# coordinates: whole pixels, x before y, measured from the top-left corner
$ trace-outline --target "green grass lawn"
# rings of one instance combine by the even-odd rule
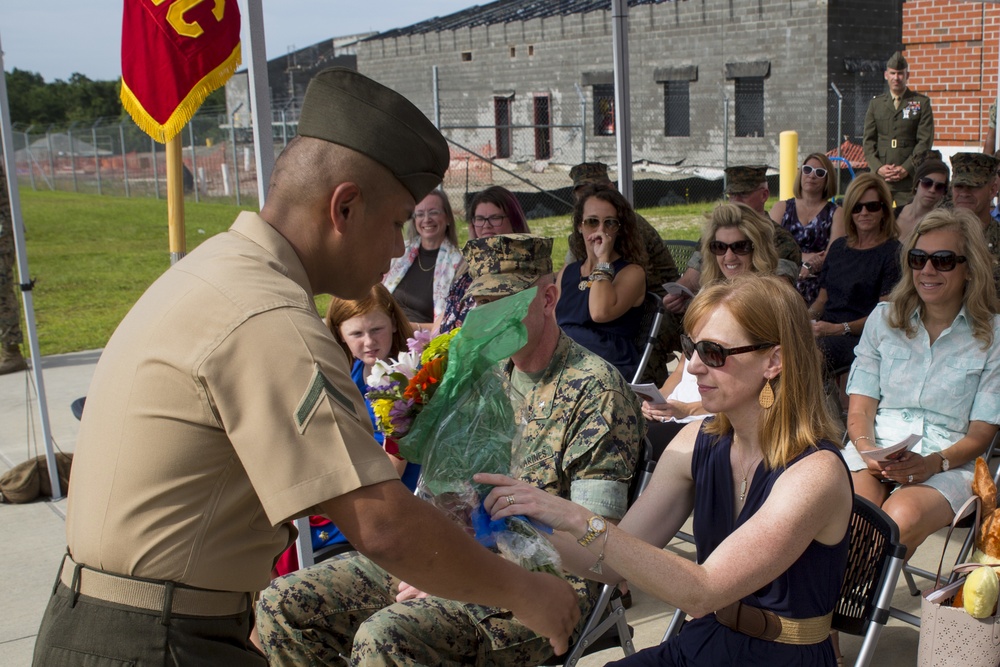
[[[166,200],[139,198],[129,199],[88,194],[34,191],[24,188],[21,193],[30,277],[36,281],[33,296],[41,353],[46,355],[102,348],[122,318],[147,287],[169,266]],[[205,239],[228,228],[241,209],[233,205],[187,201],[185,207],[187,249],[189,253]],[[665,238],[697,239],[704,212],[711,210],[712,204],[696,204],[640,210]],[[561,216],[530,221],[532,233],[556,238],[553,256],[558,269],[565,255],[569,218]],[[324,312],[329,298],[318,297],[317,308]],[[461,242],[467,238],[466,225],[459,224]]]

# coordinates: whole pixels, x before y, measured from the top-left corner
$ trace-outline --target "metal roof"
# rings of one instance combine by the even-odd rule
[[[389,30],[370,37],[366,41],[371,41],[417,34],[447,31],[495,24],[525,21],[559,15],[577,14],[611,9],[611,0],[498,0],[481,6],[477,5],[443,17],[435,17],[406,27]],[[629,7],[673,2],[678,0],[628,0]]]

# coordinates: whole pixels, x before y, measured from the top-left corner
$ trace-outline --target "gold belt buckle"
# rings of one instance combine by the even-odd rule
[[[891,144],[891,148],[895,149],[896,147],[897,149],[897,141],[896,139],[892,139]]]

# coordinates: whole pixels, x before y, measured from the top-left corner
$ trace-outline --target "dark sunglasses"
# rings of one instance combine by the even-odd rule
[[[582,225],[588,229],[591,230],[597,229],[601,224],[603,222],[605,230],[614,231],[618,229],[621,224],[619,220],[615,218],[605,218],[603,221],[601,219],[594,217],[590,217],[582,220]]]
[[[819,167],[814,167],[810,165],[803,165],[801,168],[802,174],[809,175],[815,173],[816,178],[825,178],[829,172],[825,168]]]
[[[957,264],[966,262],[967,258],[952,251],[939,251],[929,254],[922,250],[912,249],[907,256],[907,261],[910,268],[916,270],[922,270],[929,260],[934,268],[939,271],[946,272],[954,270]]]
[[[696,350],[701,360],[707,367],[716,368],[722,367],[729,356],[756,351],[776,346],[777,343],[765,343],[726,349],[717,343],[709,341],[701,341],[695,343],[685,334],[680,335],[682,350],[686,358],[690,360]]]
[[[885,210],[885,204],[880,201],[871,201],[873,202],[856,203],[852,209],[852,214],[859,214],[862,210],[866,210],[871,213]]]
[[[919,179],[919,185],[927,189],[932,189],[937,192],[942,193],[946,192],[948,186],[946,182],[940,182],[928,177]]]
[[[730,248],[734,254],[741,256],[749,255],[753,251],[754,247],[752,241],[748,240],[743,240],[728,244],[717,240],[714,240],[709,243],[709,249],[711,253],[717,256],[724,256]]]

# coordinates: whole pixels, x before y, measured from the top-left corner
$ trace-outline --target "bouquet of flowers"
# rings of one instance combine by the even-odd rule
[[[413,340],[409,351],[393,363],[378,363],[367,383],[379,427],[386,435],[387,452],[390,438],[398,442],[398,456],[422,466],[417,492],[463,526],[487,547],[496,546],[505,557],[530,569],[559,574],[559,555],[535,525],[521,516],[491,523],[481,504],[490,487],[474,484],[471,477],[477,472],[510,473],[512,451],[521,440],[516,415],[522,399],[500,370],[498,363],[520,350],[528,340],[522,321],[536,292],[535,288],[473,309],[460,329],[427,341]]]
[[[385,434],[385,451],[400,458],[398,440],[408,433],[415,419],[440,386],[447,365],[449,346],[460,330],[455,330],[432,338],[429,332],[421,330],[415,332],[414,337],[407,340],[408,351],[400,354],[396,360],[389,362],[382,360],[376,362],[367,381],[369,388],[367,395],[372,404],[379,430]]]

